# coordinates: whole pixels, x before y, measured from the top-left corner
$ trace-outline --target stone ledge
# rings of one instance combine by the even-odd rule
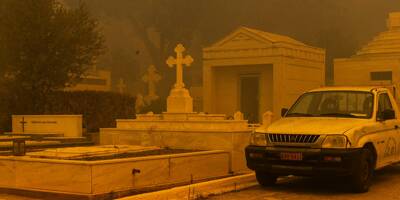
[[[216,195],[228,192],[240,190],[254,186],[258,184],[256,181],[254,172],[250,174],[240,175],[238,176],[220,179],[211,181],[184,186],[160,191],[143,194],[122,198],[118,200],[150,200],[148,199],[157,200],[180,199],[192,199],[203,198],[207,197],[211,195]]]
[[[58,115],[54,114],[56,115],[11,115],[14,116],[29,117],[36,117],[40,118],[51,117],[73,117],[73,118],[77,117],[81,117],[84,115]]]
[[[187,132],[212,133],[248,133],[252,131],[252,129],[251,128],[244,130],[200,130],[196,129],[184,130],[180,130],[162,129],[154,129],[150,130],[145,128],[144,129],[132,128],[102,128],[101,127],[100,132],[105,131],[114,131],[119,132],[119,131],[123,132],[130,131],[143,131],[150,132],[148,131],[155,132],[169,132],[174,133],[183,132]],[[107,134],[115,134],[112,132],[107,132],[109,133],[104,133]]]
[[[198,120],[150,120],[145,120],[127,119],[118,119],[115,121],[120,122],[134,122],[155,123],[153,122],[161,123],[165,122],[172,123],[170,122],[183,123],[181,122],[190,123],[215,123],[213,122],[222,123],[236,123],[241,122],[239,123],[247,122],[247,120],[202,120],[204,119]]]
[[[43,163],[60,164],[83,165],[87,166],[91,166],[107,164],[121,163],[141,161],[154,160],[164,159],[177,158],[195,156],[209,155],[218,154],[228,154],[229,152],[222,150],[204,150],[202,151],[186,153],[174,154],[151,156],[142,157],[126,158],[112,159],[108,160],[92,161],[69,160],[56,159],[46,158],[36,158],[28,156],[0,156],[0,160],[8,161],[31,162]]]

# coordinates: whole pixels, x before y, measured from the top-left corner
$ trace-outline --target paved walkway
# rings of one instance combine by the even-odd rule
[[[210,200],[278,200],[359,200],[400,200],[400,165],[399,165],[386,168],[377,172],[373,182],[373,185],[368,193],[360,194],[355,194],[350,191],[345,183],[347,181],[338,179],[317,179],[294,177],[287,178],[279,182],[277,186],[268,188],[257,186],[244,190],[211,197],[207,198]],[[0,194],[0,200],[38,200],[43,198],[37,198],[16,195]]]
[[[291,177],[283,182],[280,182],[277,186],[270,188],[264,188],[257,186],[242,191],[211,197],[207,199],[212,200],[279,200],[353,200],[400,200],[400,165],[389,167],[377,172],[373,182],[373,185],[368,193],[360,194],[355,194],[350,191],[345,183],[347,181],[338,179],[324,180],[319,180],[308,178]]]

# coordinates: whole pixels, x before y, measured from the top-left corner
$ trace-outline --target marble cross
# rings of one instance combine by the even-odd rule
[[[148,84],[148,96],[149,100],[154,100],[158,99],[158,97],[156,93],[156,83],[160,81],[162,79],[161,75],[158,74],[157,70],[154,65],[150,65],[148,69],[147,70],[147,74],[145,74],[142,78],[142,80]]]
[[[176,65],[176,79],[175,88],[178,89],[184,88],[185,86],[183,82],[183,65],[190,66],[193,61],[193,58],[189,55],[185,55],[187,56],[183,57],[183,53],[185,50],[184,46],[182,44],[178,44],[175,49],[174,49],[177,55],[177,57],[175,58],[171,56],[168,58],[166,62],[169,67],[174,67],[172,66]]]
[[[124,93],[126,88],[126,84],[125,84],[123,79],[121,78],[120,77],[119,82],[117,86],[119,93],[122,94]]]

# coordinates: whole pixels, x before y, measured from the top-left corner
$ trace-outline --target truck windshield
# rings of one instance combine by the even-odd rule
[[[308,117],[331,117],[364,118],[371,118],[373,109],[373,94],[369,92],[347,91],[323,91],[321,92],[311,92],[303,94],[289,110],[285,117],[297,117],[301,116]]]

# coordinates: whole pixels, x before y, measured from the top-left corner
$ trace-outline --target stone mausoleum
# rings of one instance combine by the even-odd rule
[[[275,119],[279,117],[280,110],[285,107],[289,107],[298,97],[302,93],[307,90],[324,86],[325,82],[325,50],[320,48],[310,46],[289,37],[243,27],[241,27],[236,30],[211,46],[203,49],[203,107],[205,112],[210,113],[219,113],[228,115],[232,115],[235,111],[240,111],[244,113],[244,118],[249,120],[250,123],[256,123],[261,121],[262,114],[267,111],[272,111],[275,115]]]
[[[388,30],[380,33],[376,36],[368,43],[363,47],[354,55],[349,58],[345,58],[335,59],[334,64],[334,75],[335,85],[391,85],[400,86],[400,12],[390,13],[387,22]]]

